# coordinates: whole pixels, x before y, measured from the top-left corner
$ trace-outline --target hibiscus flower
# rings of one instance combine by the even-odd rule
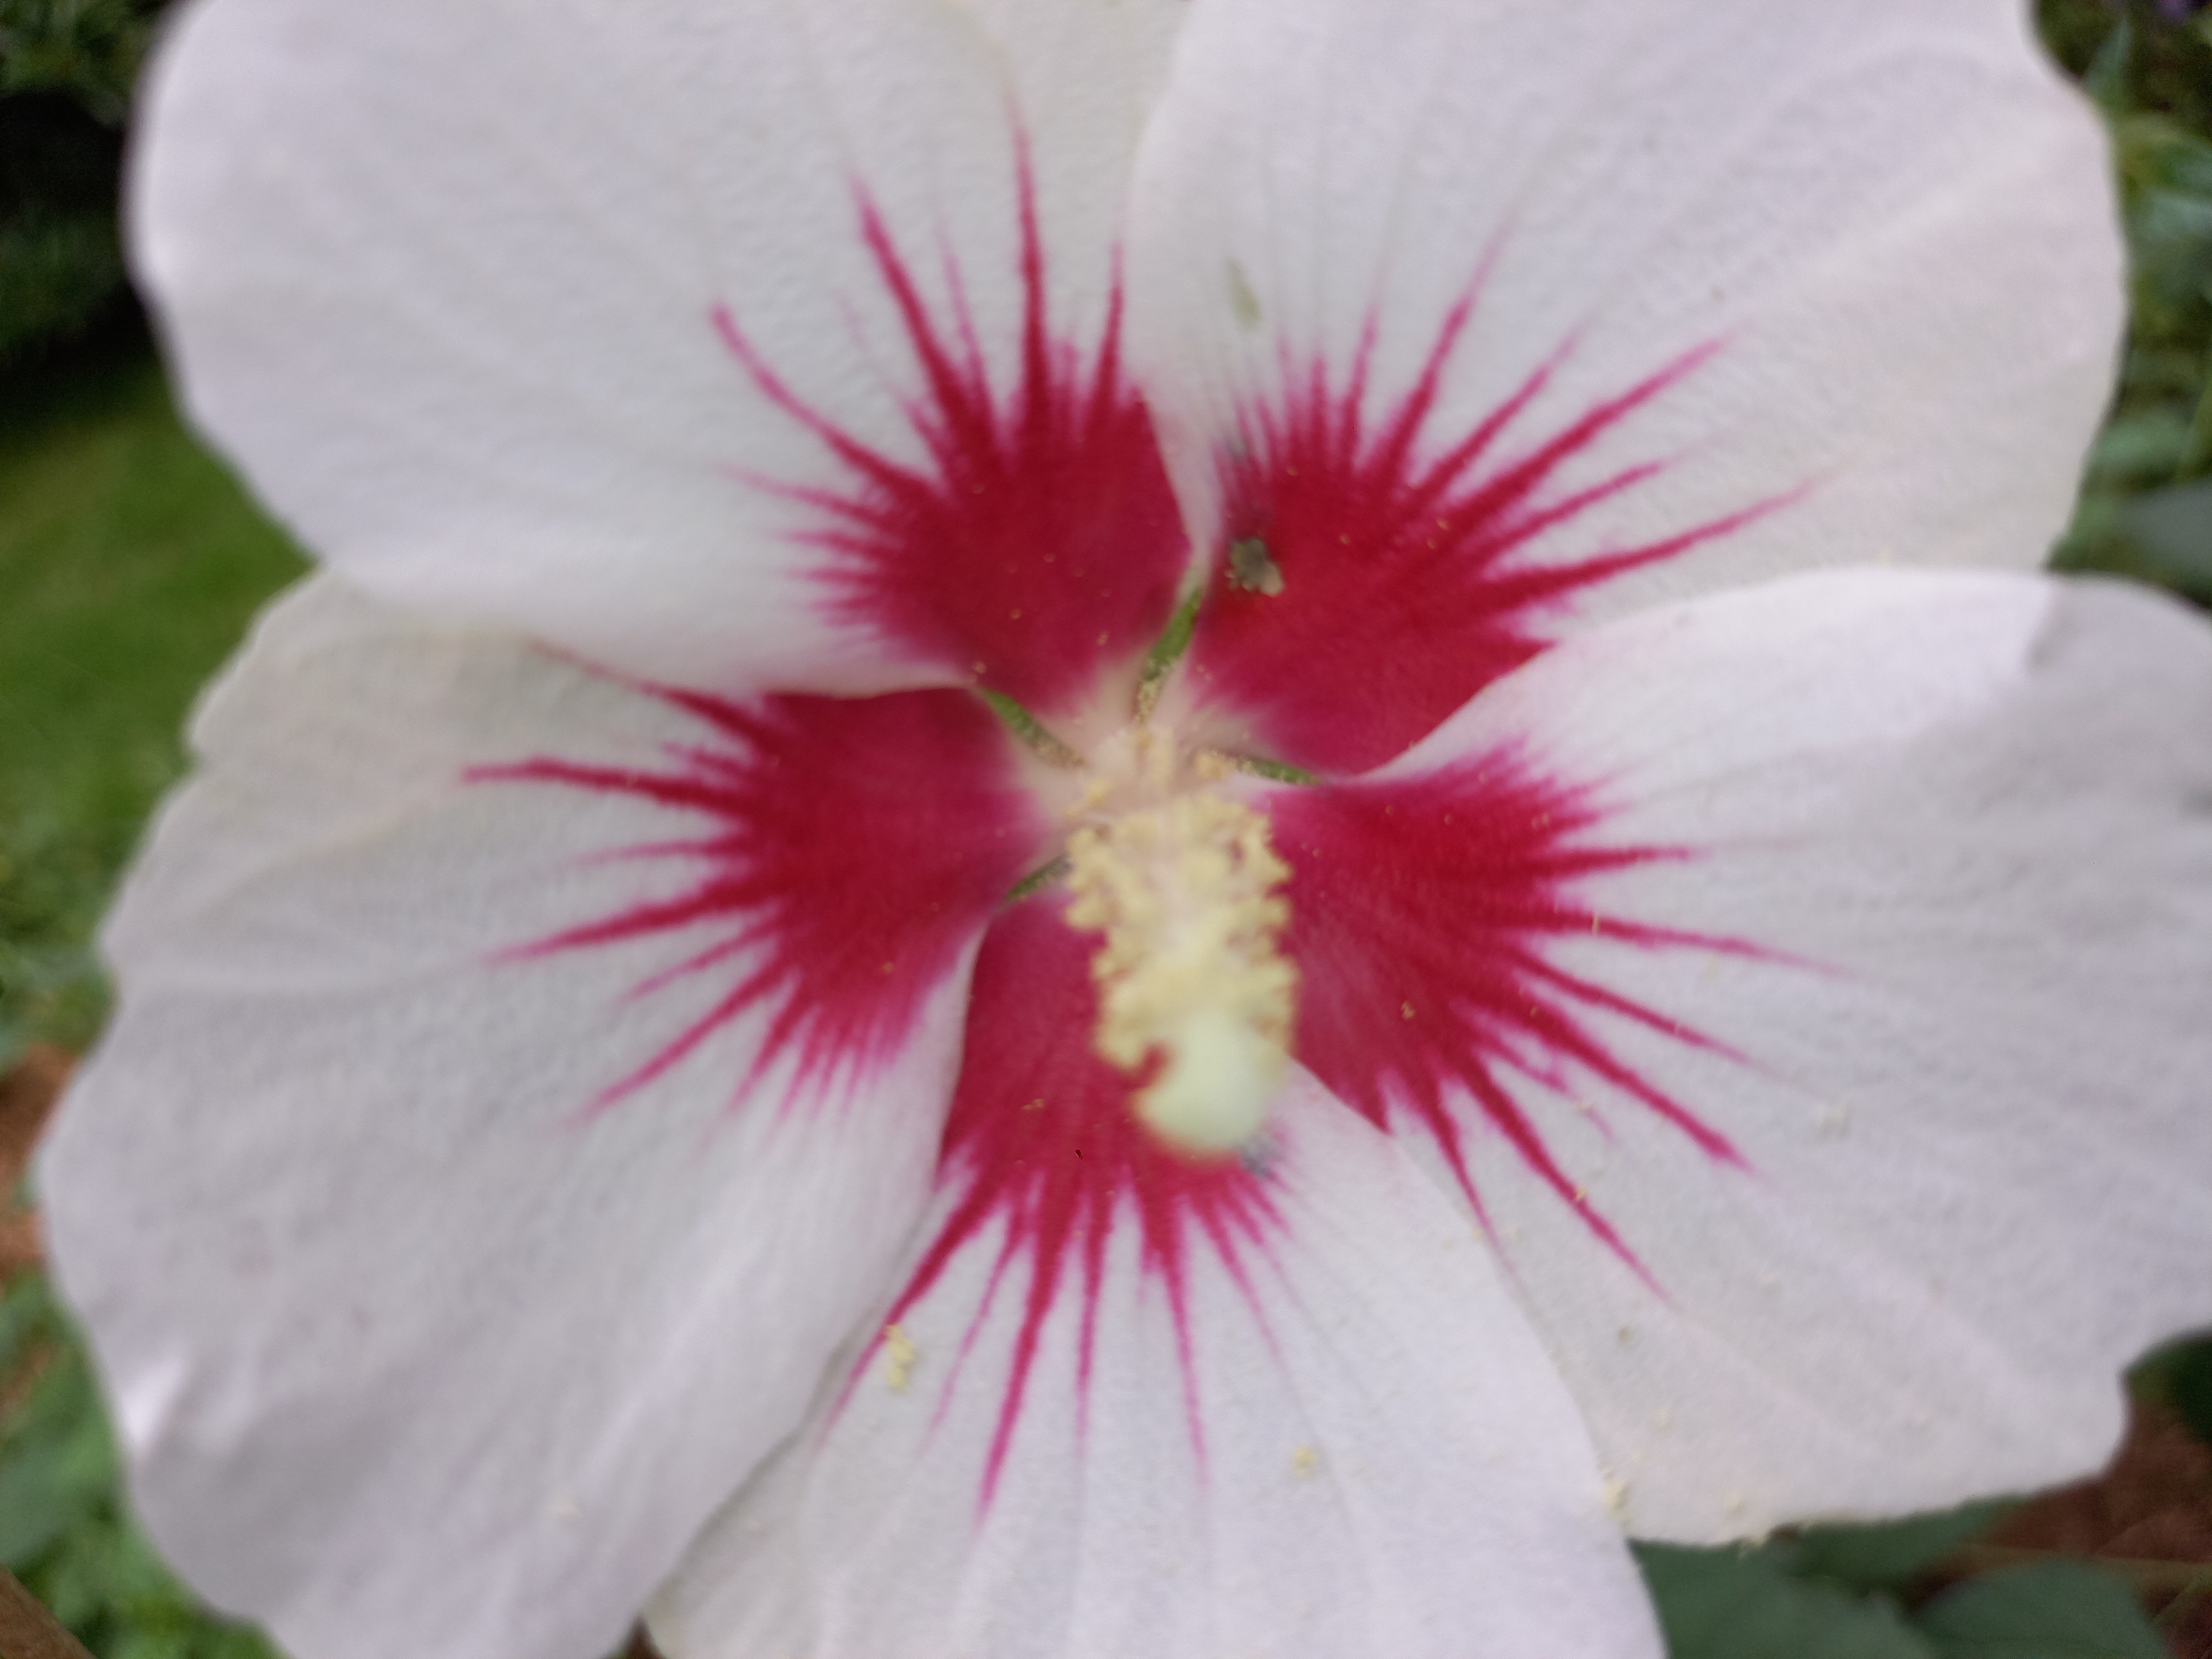
[[[197,718],[199,773],[167,806],[107,929],[120,1011],[66,1106],[42,1169],[58,1269],[99,1351],[147,1524],[188,1577],[302,1655],[588,1658],[641,1608],[676,1657],[1653,1656],[1660,1644],[1624,1534],[1704,1541],[2047,1482],[2095,1465],[2119,1427],[2118,1368],[2154,1339],[2211,1315],[2212,629],[2154,595],[2035,576],[2100,408],[2119,322],[2119,255],[2095,123],[2038,57],[2017,4],[1517,0],[204,0],[183,15],[154,75],[134,200],[136,251],[193,413],[328,568],[273,610]]]

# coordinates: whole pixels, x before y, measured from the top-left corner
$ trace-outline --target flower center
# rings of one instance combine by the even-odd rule
[[[1081,811],[1088,820],[1067,842],[1070,924],[1104,934],[1091,963],[1100,1009],[1096,1048],[1111,1064],[1133,1075],[1158,1065],[1133,1099],[1138,1118],[1164,1143],[1193,1157],[1218,1157],[1241,1150],[1258,1133],[1286,1066],[1297,975],[1278,945],[1291,913],[1279,890],[1291,872],[1272,848],[1266,817],[1215,789],[1231,770],[1219,757],[1202,755],[1186,765],[1162,733],[1140,728],[1129,737],[1128,765],[1092,775]]]

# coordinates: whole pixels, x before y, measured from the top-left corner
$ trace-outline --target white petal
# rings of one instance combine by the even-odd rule
[[[1396,1148],[1301,1077],[1281,1102],[1278,1155],[1263,1184],[1276,1220],[1237,1267],[1201,1237],[1178,1270],[1145,1261],[1132,1191],[1103,1256],[1087,1364],[1079,1270],[1046,1317],[1019,1419],[988,1502],[981,1491],[1029,1293],[1021,1255],[1000,1274],[1000,1236],[980,1234],[900,1325],[907,1366],[893,1388],[878,1358],[718,1522],[649,1614],[654,1639],[674,1659],[967,1654],[972,1659],[1200,1659],[1254,1652],[1289,1659],[1512,1654],[1531,1659],[1657,1656],[1660,1643],[1576,1414],[1470,1226]]]
[[[1492,1068],[1554,1159],[1572,1200],[1503,1136],[1472,1133],[1466,1167],[1512,1273],[1626,1488],[1632,1528],[1677,1540],[1753,1534],[1790,1519],[1898,1512],[2051,1482],[2094,1468],[2120,1431],[2120,1368],[2159,1339],[2212,1318],[2212,628],[2146,590],[2002,575],[1859,572],[1819,574],[1669,609],[1569,641],[1494,689],[1386,775],[1412,779],[1506,744],[1553,778],[1585,786],[1594,817],[1573,844],[1649,853],[1563,888],[1539,948],[1549,967],[1600,993],[1562,1005],[1602,1054],[1734,1150],[1734,1158],[1571,1059]],[[1729,945],[1635,934],[1637,927],[1686,932]]]
[[[872,204],[956,369],[976,362],[1001,398],[1024,381],[1023,144],[1034,180],[1051,371],[1063,391],[1102,344],[1129,162],[1177,20],[1173,0],[1013,7],[919,0],[678,0],[615,7],[579,0],[204,1],[185,15],[155,70],[142,132],[131,216],[137,270],[155,298],[192,411],[313,551],[387,597],[515,625],[629,671],[723,689],[863,690],[964,676],[978,643],[930,610],[959,584],[933,567],[889,573],[908,605],[897,616],[839,611],[817,536],[850,527],[799,495],[867,496],[870,486],[794,405],[891,465],[937,477],[921,424],[935,416],[915,336],[862,233],[861,202]],[[735,331],[793,400],[781,406],[726,337]]]
[[[1543,568],[1651,546],[1749,512],[1751,520],[1643,569],[1528,610],[1545,635],[1670,595],[1838,561],[2030,565],[2061,529],[2109,386],[2122,320],[2121,256],[2101,133],[2085,102],[2040,58],[2020,0],[1876,0],[1852,6],[1653,0],[1566,9],[1544,0],[1199,0],[1140,161],[1131,235],[1132,349],[1204,522],[1236,458],[1267,448],[1260,422],[1300,404],[1318,369],[1341,398],[1371,325],[1364,411],[1370,442],[1432,361],[1454,307],[1473,304],[1413,453],[1429,464],[1551,372],[1462,477],[1468,495],[1655,374],[1683,372],[1632,411],[1572,446],[1546,477],[1541,505],[1658,463],[1662,471],[1568,515],[1514,550],[1515,568]],[[1302,577],[1277,551],[1288,605]],[[1376,559],[1358,524],[1345,525],[1359,558]]]
[[[331,1659],[507,1653],[590,1659],[609,1649],[699,1526],[801,1416],[831,1350],[878,1296],[927,1200],[980,915],[935,942],[939,965],[870,1063],[809,1069],[810,1034],[778,1049],[767,1036],[777,995],[714,1021],[671,1065],[651,1069],[763,957],[761,945],[650,983],[746,922],[784,926],[758,910],[516,956],[513,948],[692,890],[697,860],[624,851],[702,836],[700,815],[634,792],[464,776],[466,769],[545,754],[641,773],[724,744],[695,716],[495,633],[412,622],[322,577],[277,606],[199,718],[203,772],[167,808],[106,935],[121,980],[120,1013],[64,1105],[40,1170],[58,1273],[92,1335],[133,1465],[133,1495],[162,1550],[212,1600],[263,1619],[289,1648]],[[893,954],[899,927],[880,914],[861,970]]]

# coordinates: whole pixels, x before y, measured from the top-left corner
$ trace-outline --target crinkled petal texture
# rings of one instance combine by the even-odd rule
[[[623,670],[721,690],[863,692],[975,678],[1042,710],[1073,699],[1103,653],[1140,653],[1170,605],[1186,547],[1143,410],[1117,366],[1115,243],[1141,123],[1164,76],[1177,0],[957,4],[933,0],[674,0],[615,8],[578,0],[402,0],[362,8],[310,0],[205,0],[185,15],[152,76],[132,198],[135,262],[158,306],[191,410],[318,556],[387,598],[512,625]]]
[[[1816,574],[1658,610],[1562,643],[1484,696],[1400,763],[1354,783],[1278,798],[1303,979],[1300,1058],[1342,1098],[1427,1147],[1437,1178],[1470,1199],[1583,1410],[1632,1531],[1688,1541],[1756,1534],[1793,1519],[1899,1512],[2052,1481],[2095,1467],[2120,1430],[2119,1369],[2155,1340],[2212,1319],[2212,630],[2172,601],[2118,586],[2007,575],[1858,571]]]
[[[2121,323],[2121,257],[2102,135],[2085,102],[2042,61],[2017,0],[1884,0],[1849,7],[1650,0],[1566,10],[1545,0],[1200,0],[1140,158],[1130,237],[1131,347],[1196,524],[1266,551],[1223,562],[1192,659],[1225,736],[1316,769],[1353,771],[1386,762],[1547,640],[1662,599],[1838,562],[2031,566],[2065,522],[2083,453],[2106,403]]]
[[[1255,1651],[1294,1659],[1438,1659],[1472,1653],[1656,1659],[1662,1650],[1577,1413],[1463,1209],[1434,1189],[1403,1150],[1296,1075],[1279,1103],[1265,1165],[1174,1169],[1123,1140],[1127,1088],[1045,1014],[1089,999],[1084,947],[1047,909],[1033,906],[997,927],[985,945],[944,1194],[894,1325],[865,1340],[806,1431],[719,1519],[647,1615],[656,1643],[674,1659],[975,1656],[978,1659],[1197,1659]],[[1000,1124],[989,1138],[963,1135],[963,1117]]]
[[[293,1650],[325,1656],[531,1655],[588,1659],[609,1649],[708,1516],[801,1417],[829,1356],[882,1290],[926,1201],[957,1056],[968,972],[985,920],[1030,854],[1030,823],[995,724],[965,692],[737,706],[650,692],[594,675],[505,635],[410,619],[322,577],[273,611],[198,722],[203,771],[169,805],[106,935],[122,982],[121,1012],[62,1112],[40,1171],[59,1277],[93,1334],[133,1465],[133,1494],[161,1548],[218,1603],[261,1617]]]

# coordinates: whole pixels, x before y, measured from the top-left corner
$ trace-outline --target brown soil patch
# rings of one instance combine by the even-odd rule
[[[73,1060],[59,1048],[36,1043],[26,1050],[15,1066],[0,1079],[0,1283],[25,1267],[38,1265],[40,1255],[36,1216],[17,1203],[17,1194],[34,1148],[71,1070]]]
[[[2039,1497],[2008,1516],[1985,1540],[1992,1545],[2119,1559],[2198,1564],[2212,1563],[2212,1453],[2172,1412],[2156,1403],[2138,1403],[2126,1438],[2103,1476]]]
[[[2174,1413],[2162,1404],[2138,1401],[2126,1437],[2104,1475],[2038,1497],[2009,1515],[1978,1545],[1964,1553],[1973,1566],[1990,1566],[2057,1553],[2087,1559],[2131,1582],[2179,1659],[2212,1659],[2212,1451]]]

